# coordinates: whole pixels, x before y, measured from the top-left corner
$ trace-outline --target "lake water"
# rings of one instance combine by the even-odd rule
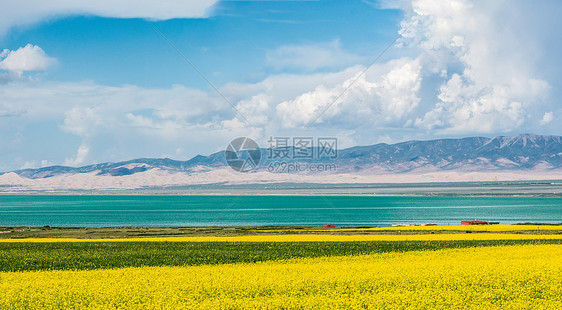
[[[410,224],[418,223],[459,224],[461,220],[479,219],[504,223],[539,222],[562,223],[562,198],[514,197],[405,197],[349,196],[164,196],[109,195],[105,196],[19,195],[0,195],[0,226],[76,226],[99,227],[122,226],[248,226],[271,225],[311,225],[334,224],[340,226]]]

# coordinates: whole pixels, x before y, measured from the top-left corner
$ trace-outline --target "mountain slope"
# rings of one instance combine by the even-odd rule
[[[562,168],[562,136],[544,136],[529,134],[515,136],[501,136],[493,138],[473,137],[458,139],[441,139],[425,141],[410,141],[393,144],[379,144],[368,146],[360,146],[339,150],[337,158],[305,159],[282,159],[286,164],[307,163],[335,165],[336,169],[328,173],[302,172],[307,175],[321,174],[342,175],[382,175],[436,172],[475,172],[552,171]],[[0,182],[15,182],[23,180],[46,179],[65,176],[83,175],[95,182],[96,177],[105,179],[113,177],[124,178],[140,175],[156,175],[163,180],[169,175],[207,175],[205,180],[213,182],[213,171],[220,171],[223,176],[227,170],[230,178],[238,179],[237,173],[228,169],[224,151],[205,156],[199,155],[187,161],[179,161],[165,158],[161,159],[144,158],[115,163],[104,163],[78,167],[54,166],[36,169],[24,169],[11,172],[9,178],[6,173]],[[261,149],[262,161],[251,174],[272,172],[267,167],[281,160],[269,158],[270,149]]]

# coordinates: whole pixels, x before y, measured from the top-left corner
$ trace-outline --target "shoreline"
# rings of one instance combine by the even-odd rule
[[[550,180],[537,180],[533,181],[502,181],[480,182],[436,182],[414,183],[336,183],[332,184],[318,183],[287,183],[233,184],[215,184],[180,186],[158,187],[149,187],[133,189],[56,189],[34,190],[16,189],[0,186],[0,196],[22,195],[54,195],[63,196],[82,195],[101,196],[105,195],[128,196],[239,196],[355,196],[389,197],[394,196],[407,196],[416,197],[437,196],[502,197],[562,197],[562,182]]]
[[[562,240],[562,223],[527,223],[523,224],[473,225],[396,226],[392,227],[347,227],[325,228],[317,226],[219,226],[197,227],[62,227],[0,227],[0,240],[17,240],[51,238],[64,239],[69,238],[86,240],[91,239],[104,239],[109,240],[113,239],[148,238],[173,238],[242,237],[277,236],[289,235],[302,236],[402,236],[429,235],[501,234],[510,235],[558,235]]]
[[[476,179],[459,179],[443,178],[421,179],[407,175],[382,175],[375,179],[340,178],[331,180],[325,179],[306,179],[304,175],[299,179],[244,180],[243,182],[228,179],[210,182],[164,183],[130,183],[125,179],[120,179],[118,185],[106,184],[98,180],[89,182],[87,186],[81,182],[70,180],[60,183],[40,186],[35,182],[47,182],[47,179],[27,179],[30,184],[18,184],[3,180],[0,174],[0,194],[25,194],[46,193],[50,194],[67,193],[141,194],[150,193],[173,194],[203,194],[224,193],[230,191],[275,191],[292,190],[305,191],[307,195],[316,191],[335,190],[357,190],[361,189],[382,190],[382,193],[373,192],[361,193],[362,194],[386,194],[385,190],[395,189],[438,188],[444,186],[448,188],[457,189],[465,187],[472,188],[492,188],[497,187],[514,189],[514,194],[519,193],[518,186],[544,187],[555,191],[555,195],[562,195],[562,185],[561,172],[551,176],[544,175],[515,179],[504,178]],[[131,185],[122,186],[124,182]]]

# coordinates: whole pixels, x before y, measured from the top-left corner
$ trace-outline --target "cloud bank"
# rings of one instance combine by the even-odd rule
[[[497,131],[504,132],[512,130],[527,121],[529,107],[540,104],[548,94],[550,87],[548,82],[536,77],[527,64],[528,50],[524,44],[517,39],[516,33],[512,33],[503,25],[506,20],[498,17],[498,13],[479,2],[477,7],[472,1],[455,0],[436,3],[428,0],[418,0],[401,7],[406,15],[401,31],[405,44],[410,44],[422,51],[420,58],[429,72],[440,73],[444,80],[439,88],[436,105],[423,116],[416,118],[416,126],[426,129],[438,129],[445,132],[461,133],[474,132],[487,133]]]
[[[398,1],[385,3],[386,7],[398,8],[404,12],[404,18],[401,24],[401,48],[419,56],[399,59],[375,65],[362,76],[349,78],[336,85],[321,84],[315,88],[277,106],[278,115],[284,120],[284,125],[291,127],[303,126],[311,122],[333,126],[343,125],[356,126],[358,120],[368,122],[372,126],[399,126],[413,128],[435,134],[461,134],[502,133],[514,131],[529,123],[548,124],[550,116],[534,112],[546,103],[551,87],[547,81],[538,77],[528,58],[534,47],[527,46],[504,23],[518,21],[506,19],[498,8],[487,6],[481,1],[458,0],[446,1],[416,0],[410,2]]]

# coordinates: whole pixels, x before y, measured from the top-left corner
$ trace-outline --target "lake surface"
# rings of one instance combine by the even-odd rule
[[[504,223],[539,222],[562,223],[562,198],[514,197],[409,197],[355,196],[155,196],[116,195],[98,196],[78,195],[74,196],[52,195],[0,195],[0,226],[74,226],[99,227],[122,226],[249,226],[272,225],[311,225],[334,224],[340,226],[410,224],[418,223],[459,224],[461,220],[479,219]]]

